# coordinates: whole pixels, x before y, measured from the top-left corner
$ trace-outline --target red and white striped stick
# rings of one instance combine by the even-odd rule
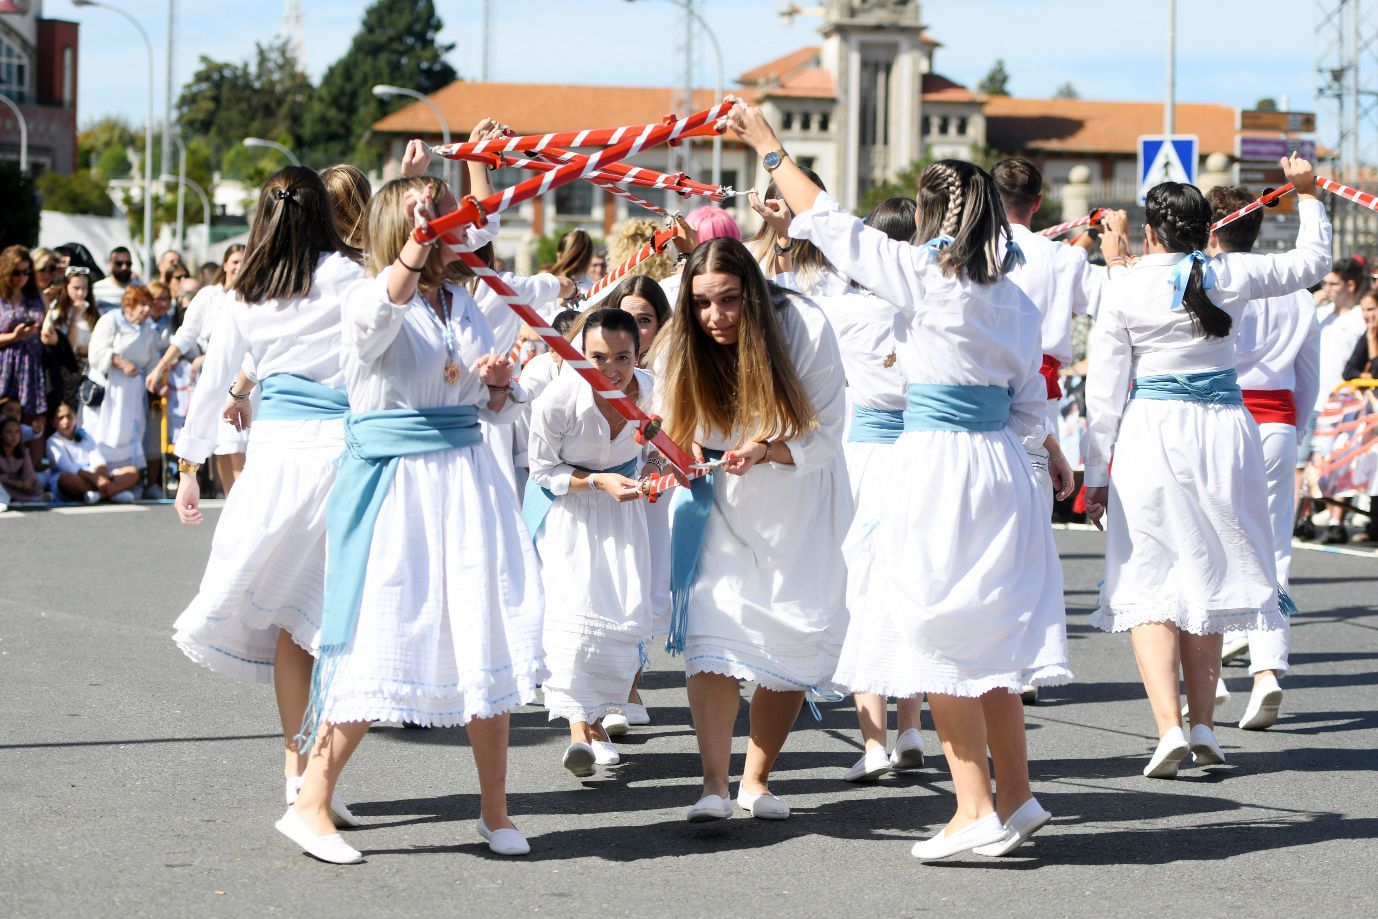
[[[731,103],[724,101],[706,110],[663,125],[649,126],[640,134],[597,152],[584,160],[565,163],[555,170],[525,181],[480,201],[468,195],[455,211],[432,220],[428,226],[416,229],[413,234],[417,242],[428,243],[454,229],[471,224],[483,225],[489,214],[497,213],[579,178],[585,178],[606,165],[636,154],[645,148],[676,140],[706,125],[714,125],[731,109]]]
[[[510,137],[448,144],[431,148],[436,155],[453,159],[465,153],[540,151],[550,147],[604,147],[616,145],[629,138],[645,134],[654,129],[669,126],[681,126],[669,141],[672,145],[686,137],[710,137],[724,132],[726,128],[714,123],[730,107],[720,102],[713,110],[723,109],[718,116],[708,121],[687,124],[694,116],[678,122],[670,115],[664,124],[629,126],[611,129],[599,129]]]
[[[1105,208],[1097,208],[1086,216],[1038,231],[1040,235],[1050,238],[1055,238],[1068,230],[1097,223],[1102,219],[1105,213]]]
[[[690,179],[683,172],[671,175],[639,167],[618,163],[609,165],[599,172],[621,183],[674,191],[682,196],[699,196],[723,201],[733,194],[732,189],[703,183]],[[569,162],[579,154],[553,149],[541,151],[540,157],[557,162]]]
[[[640,264],[665,249],[676,234],[676,227],[670,226],[655,232],[651,241],[646,243],[622,263],[610,271],[590,288],[584,299],[584,310],[591,308],[610,293],[614,285]]]
[[[539,313],[523,301],[520,295],[473,252],[459,253],[459,258],[511,308],[565,363],[591,384],[595,392],[614,406],[620,414],[637,425],[642,438],[655,445],[671,464],[685,475],[691,475],[694,460],[660,430],[660,420],[651,417],[589,362],[571,343],[546,323]]]
[[[1363,192],[1330,179],[1318,176],[1315,179],[1316,186],[1340,197],[1372,210],[1378,211],[1378,197],[1367,192]],[[1263,207],[1268,206],[1277,200],[1294,191],[1294,186],[1289,183],[1265,194],[1237,211],[1225,216],[1211,226],[1211,233]]]

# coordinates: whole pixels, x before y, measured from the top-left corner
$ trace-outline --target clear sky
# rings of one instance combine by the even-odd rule
[[[922,4],[924,20],[940,43],[934,69],[960,83],[976,84],[997,57],[1005,59],[1014,96],[1047,97],[1068,80],[1087,99],[1159,100],[1165,84],[1166,0],[1099,0],[928,0]],[[493,0],[492,80],[500,81],[674,86],[682,81],[677,45],[682,16],[668,0]],[[1311,0],[1254,0],[1250,3],[1178,3],[1178,101],[1219,102],[1249,108],[1261,96],[1288,97],[1291,109],[1316,111]],[[74,8],[68,0],[43,0],[44,16],[82,21],[79,110],[82,123],[112,112],[142,123],[145,91],[143,53],[131,26],[108,10]],[[202,54],[225,60],[242,60],[281,28],[283,0],[177,0],[175,85],[188,79]],[[762,62],[818,40],[819,18],[801,15],[788,27],[777,17],[778,0],[699,0],[699,10],[719,35],[729,87],[737,75]],[[302,0],[307,70],[314,80],[348,47],[368,0]],[[438,0],[446,40],[457,45],[448,60],[467,79],[479,78],[481,37],[479,0]],[[168,0],[109,0],[143,19],[156,53],[156,117],[162,118]],[[709,44],[700,39],[698,85],[712,86],[715,67]]]

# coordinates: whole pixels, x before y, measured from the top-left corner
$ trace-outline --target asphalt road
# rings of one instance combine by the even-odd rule
[[[1055,820],[1017,857],[921,865],[908,855],[910,843],[940,826],[951,812],[951,788],[940,755],[921,773],[857,787],[839,780],[860,749],[854,715],[846,704],[827,706],[821,725],[803,714],[771,785],[795,810],[786,823],[735,819],[692,827],[681,816],[697,793],[697,761],[680,670],[657,655],[645,693],[656,722],[623,742],[624,765],[609,776],[580,784],[558,765],[566,734],[535,707],[513,715],[511,810],[534,847],[525,860],[492,857],[476,835],[477,784],[462,730],[374,729],[346,773],[342,792],[369,826],[348,835],[369,861],[356,867],[328,866],[306,858],[271,826],[282,811],[278,727],[270,688],[235,684],[187,662],[170,641],[170,625],[196,589],[212,528],[180,529],[167,506],[101,513],[31,512],[0,517],[5,563],[0,615],[0,916],[520,915],[665,916],[1050,916],[1367,914],[1373,907],[1378,807],[1374,662],[1378,659],[1377,560],[1310,551],[1297,553],[1292,592],[1300,607],[1281,721],[1268,733],[1219,730],[1230,766],[1155,782],[1140,777],[1154,733],[1126,636],[1105,636],[1087,625],[1102,564],[1099,533],[1060,531],[1076,684],[1051,690],[1028,712],[1034,789]],[[1245,668],[1230,667],[1223,724],[1239,720],[1250,683]],[[743,705],[736,746],[740,768],[746,709]]]

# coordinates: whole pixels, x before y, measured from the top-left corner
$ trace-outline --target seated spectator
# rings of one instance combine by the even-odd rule
[[[145,286],[131,287],[124,292],[121,309],[103,315],[92,334],[88,378],[106,389],[98,406],[85,406],[82,422],[111,468],[113,477],[121,477],[127,470],[135,473],[133,485],[137,484],[146,460],[144,440],[148,419],[148,405],[144,379],[158,358],[159,338],[149,318],[152,295]],[[136,499],[136,491],[128,490],[112,496],[112,500],[126,504]]]
[[[77,426],[77,411],[71,404],[61,404],[53,414],[54,432],[47,442],[48,461],[56,477],[55,495],[60,499],[81,501],[90,505],[126,492],[138,483],[138,470],[127,469],[112,478],[105,460],[90,435]]]
[[[32,503],[45,501],[49,498],[43,491],[32,464],[29,453],[25,447],[20,423],[9,416],[0,421],[0,485],[9,493],[9,503]]]

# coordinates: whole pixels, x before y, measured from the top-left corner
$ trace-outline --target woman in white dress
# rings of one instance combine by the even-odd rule
[[[702,794],[686,815],[691,822],[724,819],[734,813],[728,786],[733,728],[740,702],[739,679],[755,682],[747,757],[736,803],[760,819],[786,819],[790,808],[768,789],[770,772],[808,692],[830,691],[846,622],[845,573],[840,548],[853,511],[840,444],[844,423],[844,383],[837,342],[823,314],[811,302],[768,283],[748,250],[737,239],[717,238],[698,246],[687,261],[677,309],[656,346],[656,393],[667,433],[678,444],[722,465],[713,475],[673,491],[672,566],[673,614],[667,648],[684,653],[690,703],[704,772]]]
[[[1212,207],[1196,187],[1165,182],[1148,192],[1146,211],[1148,254],[1127,270],[1128,241],[1113,231],[1101,240],[1115,276],[1106,288],[1090,342],[1087,396],[1089,422],[1085,445],[1087,514],[1094,521],[1109,517],[1105,578],[1092,624],[1108,632],[1129,631],[1160,741],[1143,774],[1151,778],[1172,778],[1189,751],[1198,767],[1225,762],[1212,728],[1223,632],[1233,629],[1268,630],[1282,627],[1266,477],[1257,427],[1245,409],[1236,377],[1238,323],[1249,301],[1289,293],[1318,281],[1330,267],[1329,225],[1323,208],[1313,195],[1314,175],[1309,162],[1292,156],[1282,166],[1298,193],[1301,222],[1295,251],[1266,257],[1234,252],[1205,257]],[[1185,674],[1191,734],[1182,733],[1178,669]]]
[[[236,376],[247,360],[259,371],[264,391],[247,465],[223,507],[198,593],[175,623],[174,640],[189,658],[235,680],[274,684],[283,730],[285,797],[292,802],[307,762],[290,742],[300,726],[309,691],[313,652],[321,619],[325,556],[325,503],[344,444],[343,417],[349,407],[342,388],[340,315],[346,288],[363,277],[362,268],[337,235],[325,189],[314,171],[291,166],[273,175],[262,188],[242,270],[228,291],[206,306],[213,329],[184,426],[173,450],[180,459],[176,508],[183,524],[200,524],[198,470],[222,436],[222,410],[247,403],[248,394],[237,389]],[[346,826],[356,822],[341,803],[335,817]]]
[[[175,332],[158,362],[147,375],[145,383],[150,393],[157,392],[165,380],[174,391],[185,386],[194,388],[208,353],[210,336],[223,305],[234,298],[226,290],[233,287],[243,260],[245,245],[235,244],[227,248],[213,283],[200,289],[188,305],[183,322]],[[249,430],[239,430],[222,418],[212,451],[215,476],[227,496],[243,469],[248,445]],[[251,413],[257,413],[258,401],[256,393],[251,399]],[[213,402],[219,402],[219,393],[215,393]],[[174,441],[181,431],[173,432]]]
[[[429,726],[466,725],[479,776],[482,806],[477,830],[499,854],[522,855],[530,849],[507,815],[506,774],[509,710],[536,699],[536,688],[547,676],[540,650],[542,600],[536,558],[510,486],[482,440],[478,417],[501,423],[517,413],[520,390],[510,385],[511,362],[495,352],[491,329],[466,289],[443,280],[456,255],[446,245],[422,246],[410,234],[430,217],[433,180],[404,177],[381,187],[370,206],[366,242],[371,279],[354,286],[344,306],[344,372],[351,413],[344,432],[347,447],[328,506],[329,566],[316,672],[300,742],[312,750],[300,795],[276,826],[309,853],[328,862],[355,863],[362,856],[332,831],[328,806],[341,771],[373,721],[386,720]],[[442,188],[441,212],[454,208],[454,198]]]
[[[918,237],[934,239],[921,247],[891,239],[845,212],[793,164],[758,109],[739,104],[729,119],[734,130],[763,156],[795,218],[788,236],[813,241],[839,271],[895,306],[903,316],[895,326],[897,358],[908,384],[903,433],[891,449],[891,493],[877,521],[858,521],[846,540],[851,614],[889,623],[898,639],[890,654],[866,658],[867,689],[900,697],[926,693],[956,790],[958,810],[940,833],[915,845],[912,854],[926,862],[975,849],[998,855],[1022,843],[1050,817],[1030,792],[1020,691],[1025,684],[1069,679],[1064,642],[1031,641],[1030,622],[1039,611],[1057,608],[1048,593],[1061,587],[1046,575],[1057,562],[1055,546],[1022,438],[1042,430],[1046,387],[1040,374],[1040,316],[1034,304],[1004,275],[1014,260],[1004,245],[1010,233],[991,177],[970,163],[945,160],[925,168],[918,185]],[[986,757],[988,747],[995,765],[1000,807],[992,801]]]
[[[142,476],[145,466],[144,438],[148,422],[148,398],[142,381],[146,372],[157,360],[159,337],[149,319],[152,295],[143,286],[131,286],[124,293],[120,309],[110,311],[99,320],[91,335],[87,375],[92,382],[106,388],[99,406],[84,406],[80,425],[90,434],[112,470],[112,477],[124,477],[131,468]],[[111,501],[132,502],[138,494],[138,487],[112,495]]]
[[[524,516],[542,563],[542,580],[546,602],[542,641],[550,676],[542,686],[550,720],[567,719],[572,739],[561,763],[578,778],[593,775],[595,765],[615,765],[621,759],[598,721],[608,714],[622,712],[640,662],[640,649],[651,633],[650,584],[652,570],[645,509],[637,478],[644,454],[636,429],[574,372],[558,376],[532,406],[529,448],[530,478],[524,498]],[[599,308],[581,317],[578,345],[585,357],[619,389],[645,408],[652,397],[651,375],[636,368],[640,340],[635,319],[620,309]]]

